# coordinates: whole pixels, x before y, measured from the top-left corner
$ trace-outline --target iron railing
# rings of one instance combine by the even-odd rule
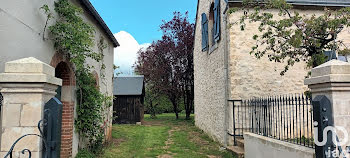
[[[1,107],[3,103],[3,97],[1,93],[0,94],[0,110],[1,112]]]
[[[308,147],[314,148],[313,133],[313,119],[312,102],[310,98],[302,94],[298,94],[294,95],[289,95],[269,97],[255,98],[247,100],[229,100],[233,106],[232,117],[233,115],[233,131],[228,133],[234,137],[234,144],[237,145],[236,137],[242,137],[244,132],[249,132],[280,140]]]
[[[47,146],[47,143],[45,138],[43,134],[42,128],[41,126],[46,124],[46,121],[40,120],[38,123],[37,127],[40,133],[41,134],[26,134],[17,139],[12,145],[10,149],[4,157],[5,158],[11,158],[15,157],[13,155],[15,147],[16,146],[18,142],[20,142],[23,138],[31,136],[35,136],[41,138],[42,138],[43,143],[44,147]],[[20,153],[24,155],[24,154],[28,153],[28,158],[31,158],[32,156],[32,151],[30,149],[24,148],[26,149],[23,149]],[[46,154],[45,156],[42,157],[47,158],[48,158]]]

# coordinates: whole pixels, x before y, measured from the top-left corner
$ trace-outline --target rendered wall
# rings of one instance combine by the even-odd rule
[[[54,13],[54,0],[45,0],[47,1],[39,0],[22,1],[12,0],[2,0],[0,3],[0,44],[1,42],[0,51],[0,73],[4,71],[4,66],[5,62],[28,57],[34,57],[48,64],[52,61],[56,51],[51,40],[43,40],[42,36],[46,20],[46,15],[39,8],[46,3]],[[93,49],[96,53],[98,50],[97,43],[100,39],[102,37],[108,46],[104,51],[105,58],[104,59],[104,63],[106,66],[106,75],[105,80],[99,79],[101,92],[106,92],[112,97],[113,60],[114,58],[113,50],[114,52],[113,44],[107,37],[102,29],[88,12],[84,10],[83,18],[95,27],[95,38],[96,44]],[[79,143],[79,137],[77,133],[73,133],[73,157],[78,151],[78,147],[82,147]],[[100,64],[92,60],[87,60],[87,63],[94,66],[99,77],[100,75]],[[106,120],[106,125],[112,125],[112,119]],[[107,113],[110,118],[112,115],[112,108]],[[72,0],[76,5],[80,5],[77,0]],[[55,20],[51,20],[48,25],[52,25]],[[71,95],[75,98],[74,89]],[[46,37],[48,37],[48,31],[46,31]],[[111,128],[109,128],[109,132],[105,133],[110,133]]]
[[[245,133],[244,136],[244,147],[245,145],[244,151],[244,157],[247,158],[276,158],[280,157],[287,158],[313,158],[315,157],[315,153],[314,149],[298,145],[285,142],[251,133]]]

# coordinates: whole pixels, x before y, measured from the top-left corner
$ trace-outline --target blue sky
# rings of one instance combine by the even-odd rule
[[[197,0],[121,0],[90,0],[100,15],[104,20],[120,44],[121,46],[114,50],[114,64],[121,67],[116,71],[122,73],[122,75],[132,75],[134,71],[132,67],[136,62],[138,50],[147,47],[152,41],[160,39],[162,35],[161,31],[159,30],[159,26],[163,24],[162,20],[168,21],[172,19],[174,11],[179,11],[182,13],[189,12],[189,17],[192,22],[194,22],[197,8]]]
[[[154,40],[158,40],[161,36],[161,32],[159,32],[159,27],[162,23],[162,20],[171,20],[173,11],[178,11],[182,12],[189,11],[189,15],[190,19],[194,22],[196,11],[197,4],[197,0],[90,0],[94,6],[101,16],[105,21],[113,33],[117,33],[120,31],[125,31],[129,33],[140,43],[150,43]]]

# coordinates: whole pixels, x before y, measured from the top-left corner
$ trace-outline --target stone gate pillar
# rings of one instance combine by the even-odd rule
[[[334,125],[344,127],[348,132],[348,136],[350,140],[350,63],[337,60],[332,60],[312,69],[312,74],[311,78],[305,80],[305,85],[308,85],[312,93],[313,98],[319,95],[324,95],[331,101],[334,119]],[[337,134],[341,140],[343,138],[345,137],[341,131],[337,131]],[[347,145],[350,145],[348,142]]]
[[[55,78],[55,69],[47,64],[40,61],[32,57],[9,62],[5,63],[5,72],[0,74],[0,87],[3,87],[0,91],[4,97],[1,113],[1,126],[2,130],[0,144],[0,157],[4,157],[10,149],[12,145],[17,139],[26,134],[39,134],[39,131],[37,127],[38,123],[43,117],[43,111],[45,103],[51,99],[56,93],[55,91],[62,83],[61,79]],[[28,136],[18,142],[15,148],[13,156],[18,157],[23,157],[20,153],[23,149],[28,149],[32,151],[32,157],[37,158],[41,157],[41,138],[34,136]],[[28,153],[26,153],[26,157],[28,157]]]

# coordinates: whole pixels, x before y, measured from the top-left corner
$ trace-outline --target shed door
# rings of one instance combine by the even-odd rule
[[[127,96],[118,96],[115,101],[114,104],[114,112],[116,115],[116,117],[114,123],[125,124],[135,124],[136,122],[140,122],[140,102],[139,97]]]

